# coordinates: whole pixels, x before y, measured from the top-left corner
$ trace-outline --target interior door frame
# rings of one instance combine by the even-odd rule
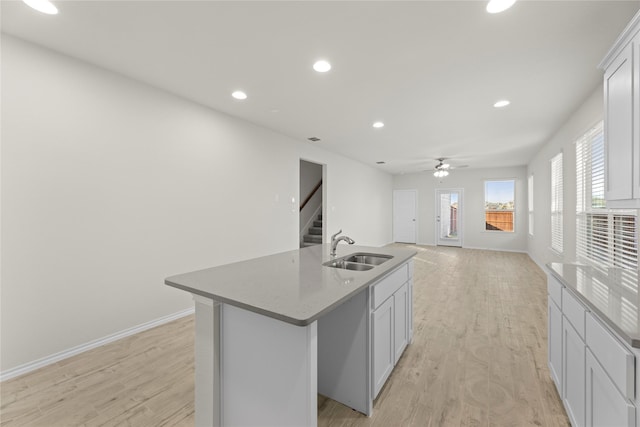
[[[300,195],[300,177],[301,173],[300,168],[300,161],[304,161],[309,163],[313,163],[322,167],[322,207],[321,211],[323,224],[322,240],[323,244],[329,241],[329,235],[327,224],[328,217],[327,216],[328,210],[327,206],[328,194],[328,187],[327,183],[328,179],[327,164],[315,159],[304,157],[299,157],[298,164],[298,169],[297,173],[298,177],[296,194]],[[296,214],[298,247],[302,238],[300,227],[299,215]],[[300,205],[301,200],[298,200],[297,206]],[[292,212],[300,212],[294,208]]]
[[[458,247],[457,245],[439,245],[440,237],[440,223],[437,219],[440,214],[440,193],[447,193],[456,192],[459,194],[458,207],[458,240],[460,244],[459,247],[463,247],[464,227],[463,215],[464,209],[464,188],[435,188],[435,212],[434,218],[435,240],[434,242],[435,246],[447,246]]]
[[[414,221],[414,244],[418,244],[418,236],[419,232],[418,221],[418,198],[419,194],[417,189],[394,189],[392,196],[392,238],[394,242],[397,242],[396,236],[395,211],[396,208],[395,203],[395,194],[398,192],[409,192],[414,194]]]

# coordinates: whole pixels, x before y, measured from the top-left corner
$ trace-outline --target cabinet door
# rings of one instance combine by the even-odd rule
[[[408,321],[408,326],[409,332],[408,339],[408,343],[412,343],[413,333],[413,281],[411,277],[408,283],[408,296],[409,300],[408,304],[409,308]]]
[[[558,391],[561,396],[563,391],[561,379],[562,379],[562,333],[562,314],[560,310],[549,296],[548,301],[548,363],[552,379],[555,383]]]
[[[394,365],[394,345],[393,341],[394,323],[394,298],[392,295],[372,313],[373,341],[373,352],[372,356],[373,374],[373,398],[377,397],[378,394],[392,370]]]
[[[573,427],[583,427],[585,424],[585,355],[586,347],[579,334],[565,317],[563,320],[563,362],[562,366],[563,378],[563,385],[564,389],[562,395],[564,404]]]
[[[633,105],[633,55],[632,44],[629,44],[606,70],[604,78],[605,123],[604,127],[606,150],[606,200],[624,200],[633,198],[633,186],[634,182],[633,171],[633,128],[634,124]]]
[[[628,402],[616,388],[614,384],[589,350],[586,350],[586,425],[590,427],[606,427],[610,426],[621,427],[635,427],[635,407]]]
[[[394,293],[394,365],[397,363],[408,343],[409,335],[409,326],[408,322],[409,308],[409,299],[408,286],[406,283]]]

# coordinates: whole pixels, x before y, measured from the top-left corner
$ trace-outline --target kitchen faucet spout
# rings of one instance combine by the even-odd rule
[[[347,236],[336,237],[343,232],[340,229],[337,233],[331,236],[331,250],[330,254],[332,257],[336,257],[336,252],[337,246],[340,241],[344,241],[350,245],[354,244],[355,242],[354,240]]]

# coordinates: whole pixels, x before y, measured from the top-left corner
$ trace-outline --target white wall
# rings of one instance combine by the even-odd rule
[[[528,165],[528,174],[534,174],[534,236],[528,239],[528,253],[540,266],[550,262],[574,262],[576,258],[576,187],[575,140],[603,119],[603,88],[600,84],[574,113],[545,144]],[[551,200],[550,159],[562,150],[563,153],[563,196],[564,200],[563,221],[563,254],[558,254],[550,248],[550,212]]]
[[[460,169],[454,170],[440,182],[429,172],[394,176],[393,189],[418,189],[418,244],[432,245],[436,244],[435,221],[435,189],[463,189],[463,247],[526,252],[527,214],[526,210],[527,194],[526,167],[520,167],[489,169]],[[485,231],[484,208],[485,199],[484,190],[484,180],[516,179],[515,208],[515,232],[497,232]]]
[[[327,165],[327,224],[330,229],[342,228],[360,244],[379,246],[391,242],[391,211],[392,177],[373,168],[198,105],[102,69],[4,35],[2,39],[2,118],[1,200],[2,212],[1,263],[1,371],[7,370],[192,306],[189,294],[163,285],[165,276],[293,249],[298,247],[299,159],[303,158]],[[349,180],[355,187],[341,185]]]
[[[323,182],[324,199],[327,200],[327,206],[323,208],[324,212],[323,223],[325,238],[341,229],[343,233],[355,240],[358,245],[380,246],[392,242],[392,199],[393,179],[391,175],[383,173],[376,169],[341,156],[336,155],[325,150],[316,145],[302,144],[300,148],[300,157],[309,161],[326,165],[326,176]]]

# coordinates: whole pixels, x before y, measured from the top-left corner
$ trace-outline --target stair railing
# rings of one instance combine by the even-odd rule
[[[322,185],[322,180],[319,181],[319,182],[314,188],[311,192],[305,199],[301,205],[299,210],[302,211],[305,206],[320,188]]]

